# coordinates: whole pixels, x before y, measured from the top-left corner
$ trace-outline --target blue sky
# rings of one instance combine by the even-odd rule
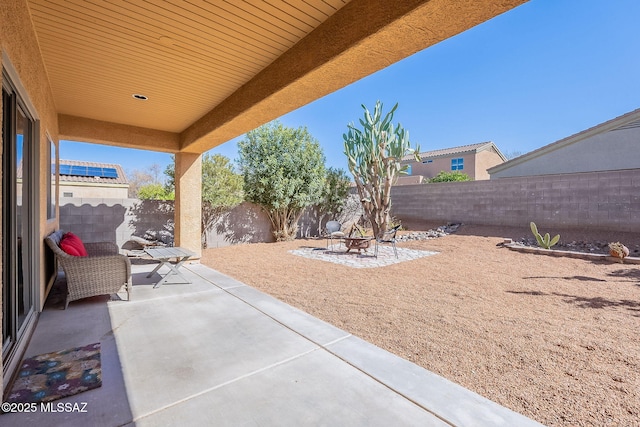
[[[533,0],[528,3],[425,50],[280,118],[284,125],[291,127],[306,126],[323,147],[328,165],[347,169],[343,148],[342,136],[350,122],[357,123],[363,112],[361,103],[372,109],[377,99],[382,101],[387,112],[396,102],[400,105],[393,119],[409,129],[411,143],[420,145],[422,151],[492,141],[505,153],[528,152],[638,108],[640,102],[640,0]],[[61,158],[119,163],[127,170],[142,169],[154,163],[164,166],[171,160],[168,154],[144,152],[138,155],[130,150],[64,141],[60,149]],[[212,150],[233,159],[237,157],[237,142],[240,137]]]

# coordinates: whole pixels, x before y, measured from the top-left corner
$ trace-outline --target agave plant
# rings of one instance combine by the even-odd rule
[[[557,244],[560,239],[560,235],[558,234],[552,238],[551,238],[549,233],[547,233],[543,236],[539,233],[536,224],[533,222],[530,223],[531,230],[536,239],[539,246],[545,249],[549,249],[556,244]]]

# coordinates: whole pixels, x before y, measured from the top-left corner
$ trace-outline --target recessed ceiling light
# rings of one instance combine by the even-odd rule
[[[148,97],[144,95],[140,94],[132,94],[133,98],[140,100],[148,100]]]
[[[168,36],[161,36],[158,38],[158,42],[163,45],[167,47],[172,47],[177,46],[177,41]]]

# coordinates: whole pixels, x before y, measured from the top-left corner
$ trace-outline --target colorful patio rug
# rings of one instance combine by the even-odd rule
[[[24,360],[17,378],[10,393],[7,401],[13,403],[34,403],[52,401],[102,386],[101,373],[100,343],[95,343],[83,347],[79,347],[66,350],[39,355]]]

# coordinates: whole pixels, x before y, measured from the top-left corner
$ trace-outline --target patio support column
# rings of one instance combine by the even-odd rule
[[[176,153],[175,156],[175,226],[174,230],[175,236],[175,245],[196,252],[198,259],[201,255],[201,190],[202,168],[201,155],[189,153]]]

